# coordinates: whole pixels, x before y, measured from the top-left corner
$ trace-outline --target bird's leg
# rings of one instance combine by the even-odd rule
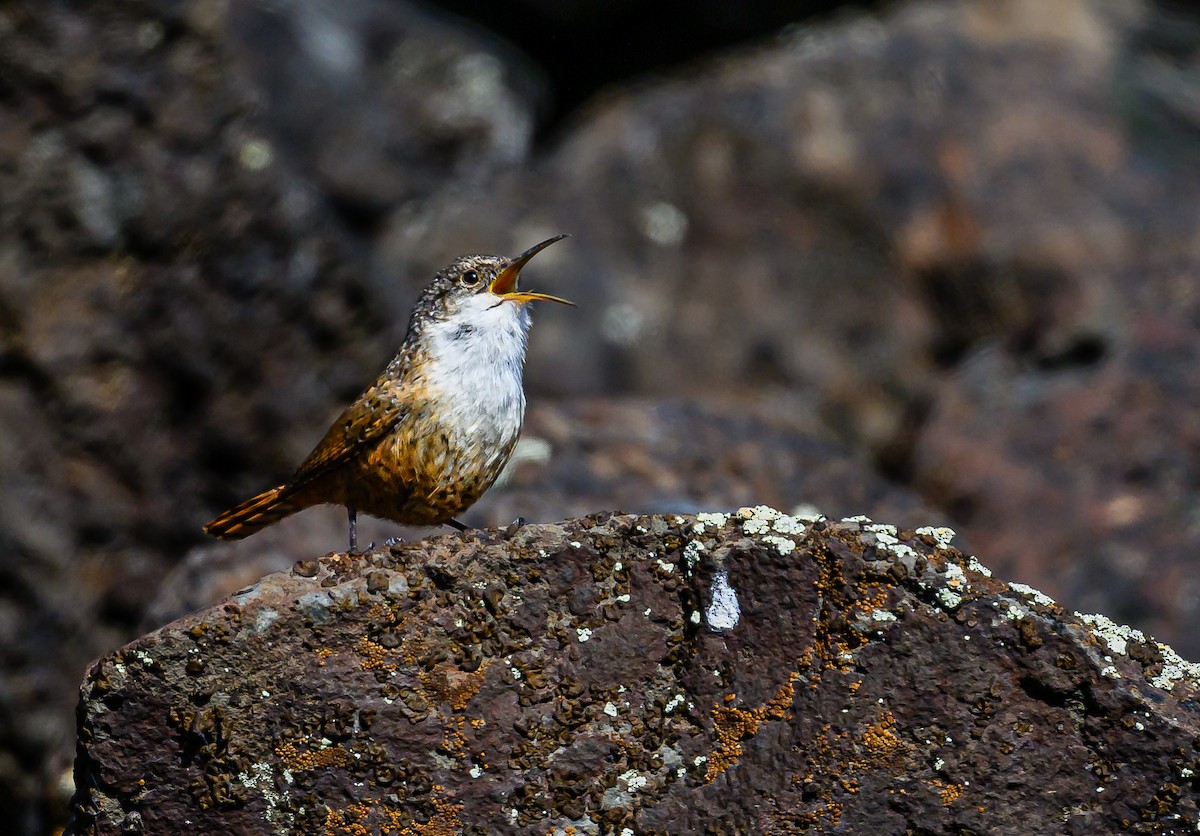
[[[469,527],[454,519],[450,519],[444,524],[452,527],[461,532],[464,532],[470,530]]]
[[[357,514],[356,508],[352,506],[347,506],[349,527],[349,553],[353,554],[357,553],[357,524],[356,520]]]

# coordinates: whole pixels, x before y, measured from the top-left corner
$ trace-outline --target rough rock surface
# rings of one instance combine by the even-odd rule
[[[953,546],[949,529],[903,530],[861,519],[816,523],[760,507],[728,515],[610,516],[441,537],[357,556],[333,555],[299,562],[211,608],[162,628],[96,663],[81,690],[73,832],[405,833],[912,832],[1185,832],[1200,825],[1200,667],[1184,662],[1170,648],[1101,617],[1070,614],[1030,587],[1004,583]]]

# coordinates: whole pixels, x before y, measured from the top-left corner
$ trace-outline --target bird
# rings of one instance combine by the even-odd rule
[[[401,347],[376,380],[332,423],[325,435],[287,481],[229,509],[204,526],[205,533],[224,540],[240,540],[309,507],[330,503],[347,508],[351,554],[357,552],[357,516],[358,512],[408,525],[467,527],[455,519],[489,489],[511,457],[522,428],[526,402],[523,385],[523,370],[531,320],[528,303],[543,301],[575,305],[564,298],[518,289],[519,273],[536,254],[570,235],[562,234],[540,242],[513,258],[490,255],[463,255],[438,272],[416,299]]]

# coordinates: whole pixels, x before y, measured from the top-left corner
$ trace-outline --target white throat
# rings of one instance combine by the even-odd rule
[[[501,300],[489,293],[480,293],[465,300],[462,309],[448,320],[430,323],[428,335],[429,360],[428,377],[432,395],[440,404],[439,417],[454,433],[478,439],[482,437],[502,443],[515,438],[521,428],[525,405],[522,378],[530,319],[526,305]]]

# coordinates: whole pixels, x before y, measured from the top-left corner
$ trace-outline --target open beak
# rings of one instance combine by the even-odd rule
[[[537,244],[508,262],[499,272],[489,287],[490,292],[507,301],[519,302],[542,301],[550,301],[570,305],[575,303],[561,298],[542,293],[519,291],[517,287],[520,270],[537,254],[551,245],[570,236],[566,234],[562,234]]]

